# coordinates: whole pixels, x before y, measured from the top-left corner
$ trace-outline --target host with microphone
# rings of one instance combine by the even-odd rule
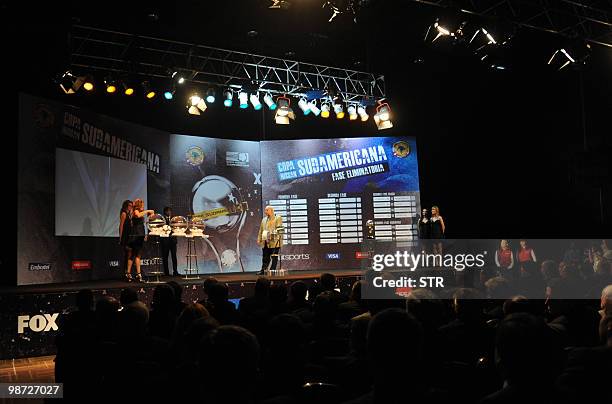
[[[278,231],[283,228],[282,216],[275,215],[273,207],[269,205],[266,206],[264,211],[265,215],[261,222],[257,238],[258,245],[262,247],[262,268],[258,274],[262,276],[272,260],[270,270],[272,271],[276,270],[279,251],[282,246],[282,231]]]

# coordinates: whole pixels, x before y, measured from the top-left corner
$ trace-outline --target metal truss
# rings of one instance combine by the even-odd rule
[[[191,82],[204,84],[263,91],[279,95],[306,96],[313,91],[319,95],[315,98],[334,95],[346,102],[359,102],[370,104],[385,98],[385,85],[384,76],[370,73],[276,58],[223,49],[202,45],[137,35],[80,25],[73,25],[71,35],[71,51],[70,66],[77,70],[96,71],[120,77],[124,75],[168,79],[171,71],[180,71]]]
[[[438,0],[410,0],[414,2],[443,7],[451,6],[460,7],[462,12],[479,16],[495,18],[515,23],[519,26],[561,35],[569,37],[579,37],[590,43],[612,48],[612,2],[604,0],[466,0],[460,1]]]

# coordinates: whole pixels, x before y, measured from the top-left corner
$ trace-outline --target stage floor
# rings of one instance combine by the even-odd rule
[[[151,282],[128,282],[124,280],[96,280],[77,282],[36,285],[12,286],[4,286],[0,287],[0,294],[54,293],[75,291],[83,289],[101,290],[110,289],[118,289],[130,286],[135,287],[154,287],[159,283]],[[226,274],[198,274],[199,279],[192,279],[196,276],[191,274],[187,280],[184,275],[178,276],[160,276],[161,282],[175,281],[183,286],[200,285],[206,278],[213,277],[221,282],[228,283],[236,283],[241,282],[254,283],[259,276],[257,273],[230,273]],[[324,271],[301,271],[288,271],[286,275],[278,276],[269,276],[271,280],[283,281],[313,279],[319,278]],[[359,276],[364,272],[360,270],[335,270],[329,272],[334,274],[338,278]],[[154,280],[154,276],[149,279]]]

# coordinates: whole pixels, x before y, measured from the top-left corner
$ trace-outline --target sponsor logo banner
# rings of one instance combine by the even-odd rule
[[[30,270],[28,271],[47,271],[51,270],[51,263],[29,263],[28,269]]]
[[[91,261],[87,260],[73,260],[71,264],[72,271],[73,270],[90,270],[92,267]]]

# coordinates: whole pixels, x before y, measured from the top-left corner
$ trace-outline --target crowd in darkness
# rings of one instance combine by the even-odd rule
[[[150,307],[140,300],[135,289],[123,288],[119,301],[107,295],[95,301],[91,290],[81,290],[76,296],[76,310],[65,317],[57,338],[56,381],[64,383],[65,399],[104,401],[122,399],[209,403],[410,403],[433,402],[513,403],[517,402],[560,403],[605,402],[609,399],[609,386],[612,363],[612,276],[609,263],[598,264],[597,272],[586,278],[584,270],[572,269],[570,264],[545,261],[540,266],[542,286],[539,299],[512,294],[513,282],[497,276],[469,288],[453,288],[446,297],[425,289],[412,289],[405,299],[362,299],[362,281],[355,282],[349,296],[337,291],[335,275],[324,273],[313,287],[299,280],[287,285],[259,277],[252,296],[242,298],[237,308],[228,298],[228,286],[210,277],[204,281],[205,298],[197,302],[183,302],[181,285],[172,281],[155,287]],[[574,289],[579,285],[587,291],[597,287],[601,298],[555,299],[555,290]]]

